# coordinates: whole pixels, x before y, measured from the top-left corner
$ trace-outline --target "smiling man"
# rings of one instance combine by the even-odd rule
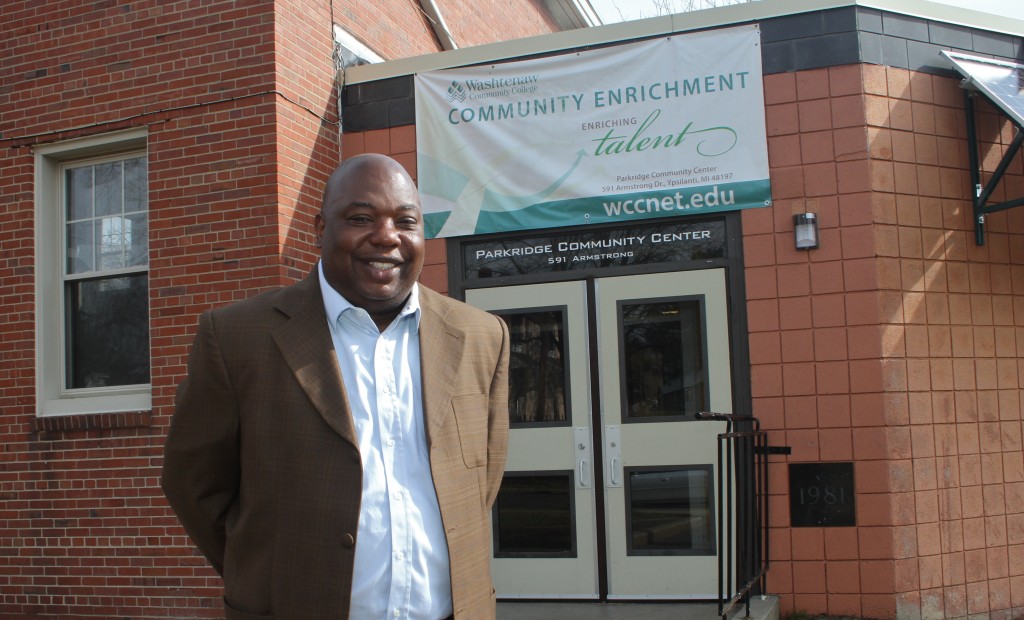
[[[303,282],[202,314],[186,377],[178,389],[175,414],[167,440],[162,482],[165,493],[193,541],[224,579],[226,619],[488,619],[496,614],[490,573],[490,509],[497,494],[506,460],[508,333],[504,323],[490,315],[443,296],[417,283],[424,262],[423,224],[418,192],[400,163],[380,154],[347,159],[329,178],[315,226],[321,261]]]

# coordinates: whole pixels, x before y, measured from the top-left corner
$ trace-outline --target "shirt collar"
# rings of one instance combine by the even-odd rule
[[[350,309],[361,310],[352,304],[327,282],[322,265],[322,261],[318,261],[317,269],[324,307],[331,325],[335,325],[342,314]],[[418,331],[421,315],[421,310],[418,297],[418,283],[414,283],[408,300],[394,321],[400,320],[407,316],[412,315],[415,325],[415,330]]]

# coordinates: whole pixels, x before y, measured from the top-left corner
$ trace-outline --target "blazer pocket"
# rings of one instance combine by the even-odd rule
[[[488,413],[487,397],[483,394],[472,394],[452,397],[452,405],[457,425],[461,450],[465,465],[470,468],[485,466],[487,459]]]
[[[253,614],[241,611],[232,607],[225,598],[224,602],[225,620],[273,620],[274,615]]]

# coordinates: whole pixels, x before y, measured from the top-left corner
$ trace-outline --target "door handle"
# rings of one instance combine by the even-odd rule
[[[590,471],[592,456],[591,457],[590,437],[591,433],[589,427],[573,427],[573,438],[574,442],[573,449],[575,456],[577,471],[576,489],[591,489],[593,484],[591,477]]]
[[[616,487],[622,487],[623,483],[621,470],[623,462],[621,454],[621,438],[620,427],[617,425],[606,425],[604,434],[605,448],[605,453],[608,458],[607,462],[609,471],[606,472],[606,486],[610,488]]]

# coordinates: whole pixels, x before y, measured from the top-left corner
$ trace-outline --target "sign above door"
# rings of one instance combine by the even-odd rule
[[[727,240],[725,219],[681,221],[607,230],[569,231],[559,234],[516,239],[495,239],[462,245],[463,278],[468,280],[576,270],[683,262],[726,257]]]

